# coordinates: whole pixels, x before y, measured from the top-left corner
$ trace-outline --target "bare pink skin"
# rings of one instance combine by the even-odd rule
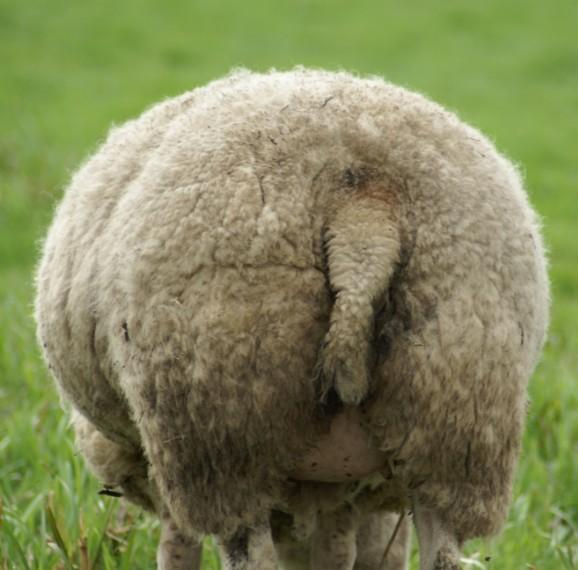
[[[361,479],[379,471],[384,467],[386,461],[385,454],[374,448],[370,447],[368,434],[362,427],[360,422],[361,416],[356,407],[348,406],[333,419],[329,432],[321,437],[298,464],[291,477],[300,480],[306,480],[322,482],[341,482],[351,480]]]

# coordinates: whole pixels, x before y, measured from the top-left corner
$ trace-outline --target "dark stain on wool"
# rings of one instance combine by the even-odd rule
[[[124,339],[127,342],[131,341],[130,340],[130,339],[127,322],[126,321],[122,323],[122,328]]]
[[[240,562],[244,560],[248,560],[248,530],[243,528],[238,530],[230,539],[226,541],[225,546],[230,561],[234,563]]]
[[[157,392],[155,383],[149,381],[143,385],[143,397],[149,407],[149,411],[154,412],[157,406]]]
[[[469,441],[468,440],[466,448],[465,463],[465,470],[466,478],[470,478],[471,468],[471,442]]]
[[[98,495],[104,496],[108,496],[116,498],[122,497],[124,495],[121,493],[113,490],[109,487],[105,486],[104,488],[99,491],[98,490]]]

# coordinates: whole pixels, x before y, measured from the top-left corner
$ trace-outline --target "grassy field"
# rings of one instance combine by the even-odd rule
[[[468,568],[553,570],[578,568],[578,35],[578,5],[575,0],[501,0],[392,3],[375,0],[210,0],[163,2],[159,0],[76,0],[0,0],[0,569],[102,568],[131,570],[153,568],[157,526],[137,510],[97,495],[98,485],[88,475],[74,449],[69,427],[37,352],[31,316],[32,276],[39,243],[71,170],[102,140],[108,127],[137,114],[156,100],[190,89],[241,65],[260,70],[301,64],[377,74],[432,96],[490,135],[501,149],[522,166],[533,203],[544,218],[544,231],[550,251],[553,298],[552,326],[544,357],[531,384],[531,404],[513,505],[507,525],[500,537],[467,545]],[[211,544],[207,543],[205,569],[219,568]]]

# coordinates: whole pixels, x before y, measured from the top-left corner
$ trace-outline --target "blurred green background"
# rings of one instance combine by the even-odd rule
[[[531,200],[543,218],[545,237],[550,250],[553,305],[551,336],[532,384],[528,425],[511,514],[504,532],[493,540],[472,542],[466,550],[467,568],[509,569],[578,569],[578,3],[574,0],[409,1],[405,3],[370,0],[246,0],[242,1],[78,0],[0,0],[0,568],[153,568],[157,525],[137,510],[97,496],[97,484],[87,474],[73,447],[71,435],[51,382],[37,355],[32,322],[32,274],[42,237],[70,173],[102,140],[110,125],[136,115],[156,101],[198,86],[240,65],[256,70],[291,67],[297,64],[374,74],[431,96],[489,135],[523,170]],[[208,542],[206,568],[219,567]]]

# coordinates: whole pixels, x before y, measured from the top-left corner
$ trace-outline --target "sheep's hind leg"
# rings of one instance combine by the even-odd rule
[[[356,554],[356,523],[355,516],[350,506],[346,505],[336,512],[319,514],[317,526],[312,538],[311,561],[311,568],[315,570],[353,570]]]
[[[270,526],[267,523],[255,528],[239,528],[235,534],[227,539],[223,540],[219,540],[221,555],[221,560],[224,570],[277,570],[278,566],[278,562],[277,555],[272,538]]]
[[[295,532],[295,521],[293,516],[287,513],[276,510],[272,510],[270,518],[270,522],[273,540],[279,560],[281,570],[310,570],[309,557],[310,559],[310,535],[306,532],[300,534]]]
[[[276,543],[276,549],[279,557],[280,567],[283,570],[310,570],[310,565],[309,561],[310,557],[310,544],[308,540],[303,541],[285,541],[279,544]]]
[[[459,544],[454,532],[445,526],[434,510],[423,507],[416,502],[414,506],[414,520],[419,543],[420,559],[420,570],[460,570],[460,551]]]
[[[164,514],[161,519],[161,537],[157,553],[157,560],[158,570],[200,570],[201,566],[202,552],[202,545],[198,543],[195,539],[185,536],[177,527],[168,514]]]
[[[403,519],[398,529],[399,514],[393,513],[371,513],[362,516],[357,533],[357,555],[354,570],[405,570],[408,566],[410,529],[407,517]],[[386,558],[383,560],[386,549],[397,527],[397,532]]]

